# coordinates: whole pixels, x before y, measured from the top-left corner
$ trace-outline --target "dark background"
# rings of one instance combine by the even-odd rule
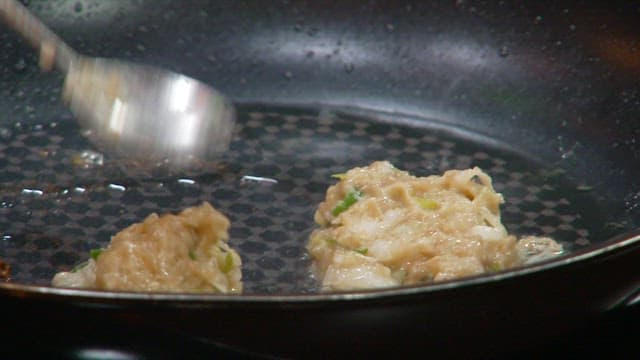
[[[55,359],[211,359],[219,358],[242,359],[266,359],[270,356],[248,354],[241,350],[228,348],[181,334],[148,327],[131,328],[112,323],[107,319],[96,319],[92,321],[78,321],[70,318],[68,323],[48,324],[46,318],[33,319],[22,317],[13,319],[4,319],[4,325],[0,331],[1,339],[0,357],[8,359],[26,359],[30,358]],[[542,344],[532,348],[526,348],[480,357],[480,359],[516,359],[569,358],[636,359],[640,353],[637,342],[637,335],[639,330],[640,312],[637,307],[609,314],[602,320],[563,336],[548,339]],[[447,349],[420,348],[418,344],[415,349],[415,358],[424,358],[426,352],[432,357]],[[102,357],[95,355],[91,356],[87,350],[103,350]],[[333,358],[328,348],[324,358]],[[504,334],[506,339],[517,334]],[[303,326],[314,326],[314,324],[300,324]]]

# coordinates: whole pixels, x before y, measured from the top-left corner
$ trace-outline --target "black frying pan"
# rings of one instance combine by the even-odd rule
[[[182,173],[103,155],[84,136],[60,101],[61,78],[55,74],[40,74],[32,51],[11,32],[2,30],[0,145],[0,257],[12,266],[11,280],[0,284],[3,314],[19,314],[43,329],[55,329],[61,322],[82,333],[89,324],[165,329],[256,352],[281,356],[400,355],[417,346],[465,356],[495,354],[563,335],[613,311],[631,307],[640,286],[639,194],[640,150],[636,141],[640,126],[640,67],[637,2],[593,5],[585,2],[359,1],[285,1],[277,4],[258,1],[84,1],[29,1],[29,6],[75,48],[89,55],[118,57],[163,66],[207,82],[231,97],[238,104],[239,120],[231,150],[218,161]],[[556,260],[502,273],[427,286],[367,292],[319,294],[309,276],[304,246],[313,227],[313,212],[332,180],[329,175],[382,158],[419,176],[476,165],[487,171],[506,198],[502,219],[512,233],[550,235],[563,243],[568,253]],[[90,249],[106,245],[113,233],[153,212],[177,211],[207,199],[232,219],[231,242],[244,259],[245,295],[236,296],[115,293],[53,289],[47,286],[55,271],[67,270],[86,258]],[[256,181],[245,176],[274,178],[278,183]]]

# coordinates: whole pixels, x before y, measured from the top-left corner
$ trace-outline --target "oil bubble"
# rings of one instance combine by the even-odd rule
[[[104,163],[104,156],[102,153],[91,150],[85,150],[73,155],[71,160],[74,165],[85,169],[102,166]]]
[[[259,183],[270,184],[276,184],[279,182],[275,179],[266,177],[247,175],[245,175],[240,180],[241,184]]]
[[[108,189],[116,191],[122,192],[126,191],[126,187],[122,185],[113,183],[111,183],[108,185]]]
[[[26,69],[27,65],[25,60],[21,58],[14,64],[14,68],[16,72],[22,72]]]
[[[12,130],[7,128],[0,128],[0,139],[2,139],[7,140],[11,138],[13,134]]]
[[[79,1],[74,4],[74,8],[73,8],[76,13],[80,13],[82,12],[84,7],[82,2]]]
[[[21,194],[24,196],[31,196],[38,197],[44,195],[44,191],[40,189],[36,189],[24,188],[23,190],[22,188]]]
[[[345,71],[349,74],[353,72],[354,70],[354,65],[351,63],[345,64],[345,68],[344,66]]]
[[[195,180],[187,178],[181,178],[177,180],[178,184],[185,185],[195,185],[197,184]]]

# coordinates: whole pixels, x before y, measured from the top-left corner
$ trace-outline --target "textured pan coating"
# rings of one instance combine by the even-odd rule
[[[590,245],[604,222],[598,203],[590,194],[564,179],[561,170],[545,167],[511,152],[429,127],[416,127],[379,122],[374,117],[295,109],[250,107],[242,109],[231,149],[219,162],[189,171],[173,173],[152,166],[148,169],[131,166],[95,151],[71,121],[36,127],[16,127],[4,141],[0,161],[6,164],[6,171],[0,174],[2,193],[0,218],[5,240],[1,243],[3,259],[12,266],[12,281],[18,283],[48,285],[55,272],[68,271],[86,259],[90,249],[105,247],[113,234],[153,213],[175,212],[210,200],[232,223],[228,233],[243,261],[244,294],[266,293],[271,294],[317,292],[316,284],[309,276],[310,259],[306,255],[305,245],[314,226],[313,215],[326,190],[335,180],[330,176],[356,166],[383,158],[419,176],[438,174],[446,170],[479,166],[492,176],[496,190],[504,194],[506,205],[502,210],[502,222],[517,236],[535,235],[548,236],[558,240],[570,252]]]

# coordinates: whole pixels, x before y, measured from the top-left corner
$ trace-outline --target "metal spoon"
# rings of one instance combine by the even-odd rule
[[[182,165],[193,159],[208,159],[225,151],[229,146],[235,121],[235,111],[228,99],[212,88],[192,78],[154,67],[101,58],[91,58],[77,53],[20,3],[14,0],[0,0],[0,18],[29,42],[32,46],[40,51],[40,68],[45,71],[55,68],[66,74],[63,93],[63,98],[81,125],[88,130],[91,139],[109,152],[143,160],[168,160],[174,164]]]

